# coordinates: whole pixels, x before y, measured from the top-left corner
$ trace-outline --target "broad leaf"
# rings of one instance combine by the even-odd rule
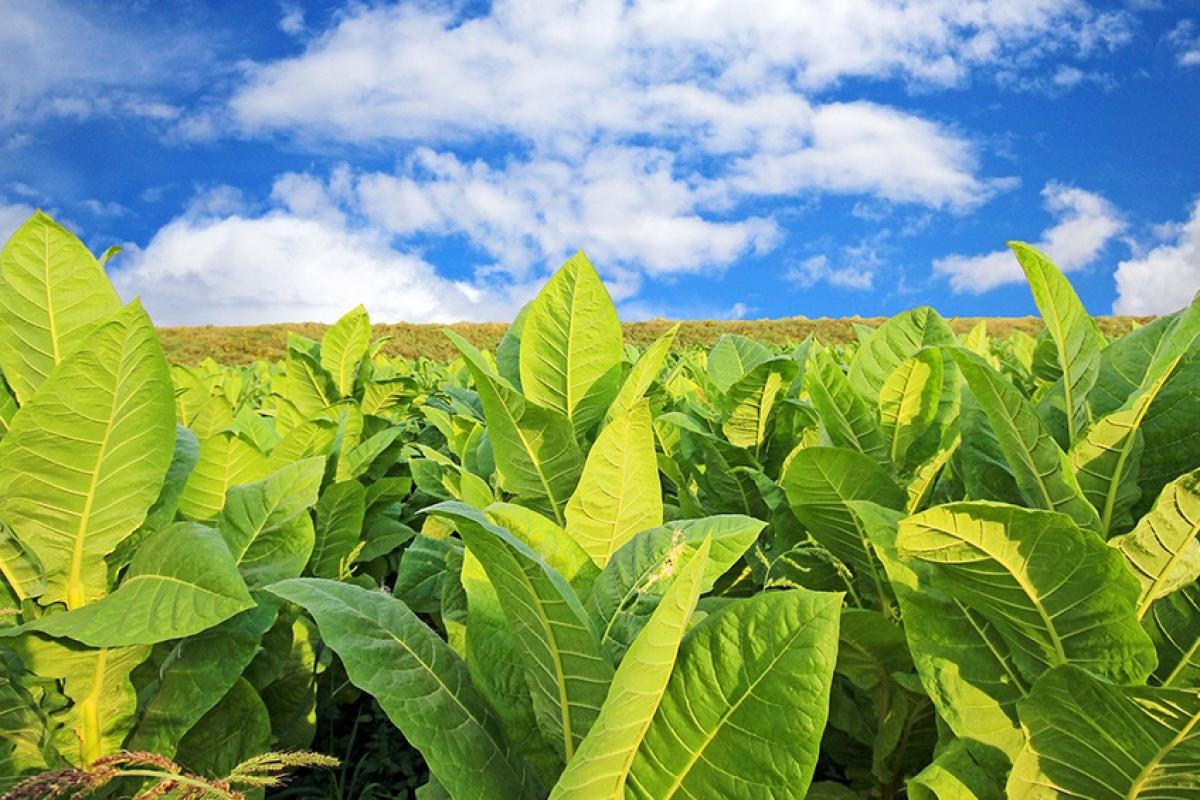
[[[1154,601],[1200,578],[1200,492],[1200,470],[1181,477],[1167,486],[1153,507],[1132,532],[1111,540],[1111,544],[1123,554],[1132,572],[1139,580],[1142,590],[1138,605],[1138,617],[1143,617]]]
[[[315,542],[307,570],[315,577],[332,578],[339,577],[341,567],[359,542],[363,529],[366,506],[366,489],[359,481],[352,480],[327,486],[316,505]]]
[[[1099,372],[1101,352],[1105,345],[1105,340],[1064,275],[1045,255],[1030,245],[1019,242],[1008,242],[1027,277],[1032,294],[1056,348],[1057,367],[1063,378],[1062,385],[1067,425],[1068,445],[1088,426],[1087,395],[1095,384]]]
[[[1056,665],[1072,663],[1119,682],[1143,682],[1156,665],[1153,645],[1137,623],[1136,606],[1140,590],[1119,553],[1063,515],[985,502],[962,502],[936,507],[900,522],[896,543],[899,556],[930,564],[933,584],[994,624],[1010,647],[1015,664],[1028,681]]]
[[[1185,798],[1194,796],[1200,775],[1200,693],[1181,689],[1114,686],[1074,666],[1061,666],[1047,673],[1034,687],[1029,697],[1020,704],[1021,719],[1029,737],[1028,745],[1015,764],[1008,785],[1008,796],[1035,800],[1065,798],[1085,800],[1133,800],[1137,798]]]
[[[301,578],[278,583],[269,589],[280,597],[303,606],[318,623],[323,641],[338,654],[352,683],[375,697],[387,715],[422,754],[436,777],[455,798],[486,800],[494,798],[531,798],[539,795],[525,768],[515,761],[499,733],[497,719],[470,684],[465,665],[449,647],[401,602],[381,593],[327,580]]]
[[[223,433],[202,441],[200,445],[199,459],[189,476],[179,500],[179,512],[185,517],[196,520],[210,520],[217,516],[224,506],[228,489],[234,485],[257,481],[271,472],[267,458],[252,445],[231,433]]]
[[[1036,412],[1019,390],[977,356],[964,350],[950,350],[972,392],[988,419],[1024,499],[1033,507],[1066,513],[1082,527],[1095,531],[1100,529],[1100,520],[1094,508],[1084,497],[1067,457],[1040,419]]]
[[[630,409],[641,400],[664,367],[679,326],[678,322],[648,347],[633,366],[620,388],[615,399],[607,412],[607,418],[612,418]]]
[[[764,345],[746,337],[736,334],[721,334],[706,358],[706,374],[720,392],[724,393],[745,374],[770,358],[772,354]]]
[[[851,385],[864,397],[873,402],[878,399],[884,383],[898,366],[925,348],[956,345],[957,339],[945,320],[930,307],[919,307],[893,317],[871,333],[858,349],[851,362],[848,375]]]
[[[52,636],[70,638],[92,647],[107,648],[153,644],[196,634],[252,606],[253,602],[228,550],[215,530],[195,523],[179,523],[147,539],[134,557],[119,587],[110,595],[71,611],[43,616],[7,633],[38,631]]]
[[[680,644],[698,600],[711,542],[707,538],[688,562],[678,567],[679,573],[641,632],[629,648],[613,678],[611,687],[592,728],[565,769],[550,796],[552,800],[588,800],[624,797],[632,764],[666,692]]]
[[[890,465],[887,447],[877,421],[877,413],[852,387],[846,376],[827,352],[812,352],[805,374],[805,385],[831,442],[838,447],[855,450],[869,456],[881,465]]]
[[[565,510],[565,528],[602,568],[617,550],[637,532],[662,524],[663,511],[650,410],[644,400],[611,420],[604,428],[589,452],[580,480]]]
[[[343,316],[326,331],[322,339],[320,350],[320,365],[331,378],[341,396],[348,396],[352,393],[359,365],[370,346],[371,327],[366,308],[360,304]]]
[[[65,359],[15,417],[9,434],[0,442],[0,516],[45,567],[47,587],[42,603],[64,602],[74,609],[107,593],[106,557],[140,525],[159,492],[174,449],[175,425],[170,374],[149,318],[135,301],[89,336],[86,343]]]
[[[623,333],[614,307],[600,277],[581,251],[564,264],[547,283],[531,303],[521,333],[519,367],[521,388],[526,397],[535,403],[563,414],[570,420],[576,432],[584,432],[600,420],[617,393],[623,352]]]
[[[676,797],[804,796],[812,776],[825,723],[837,644],[841,595],[794,590],[768,593],[733,602],[692,630],[684,641],[664,695],[630,769],[627,796],[661,799]]]
[[[891,463],[901,468],[913,464],[912,448],[935,420],[940,404],[944,379],[943,356],[938,349],[926,349],[898,365],[880,387],[879,404],[880,426]]]
[[[20,405],[25,405],[52,371],[95,331],[96,327],[120,308],[120,300],[98,261],[76,236],[39,210],[16,231],[0,253],[0,368]]]

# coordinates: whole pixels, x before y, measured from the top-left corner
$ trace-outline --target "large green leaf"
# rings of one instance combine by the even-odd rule
[[[957,339],[947,323],[932,308],[925,306],[908,311],[893,317],[876,329],[858,349],[851,362],[848,375],[851,385],[864,397],[873,402],[878,399],[884,383],[900,364],[917,354],[921,350],[930,347],[957,345]]]
[[[120,300],[98,261],[77,237],[39,210],[16,231],[0,253],[0,368],[20,404],[25,405],[52,371],[108,317],[120,308]]]
[[[997,771],[1007,771],[1025,740],[1018,726],[1016,704],[1028,692],[1029,684],[1015,665],[1009,649],[996,627],[979,613],[932,586],[931,566],[901,559],[896,548],[896,538],[903,513],[870,503],[850,502],[850,506],[862,522],[886,570],[898,602],[911,656],[921,681],[945,724],[966,744],[975,759]]]
[[[238,677],[224,697],[203,716],[180,740],[176,757],[183,766],[202,775],[217,778],[227,775],[239,764],[251,757],[264,752],[270,743],[271,730],[269,713],[259,694],[244,678]]]
[[[699,597],[711,542],[707,538],[687,563],[680,566],[672,565],[680,572],[644,627],[627,651],[613,678],[612,685],[592,728],[561,775],[550,796],[552,800],[617,800],[624,797],[633,762],[665,694],[681,642]]]
[[[219,530],[248,584],[253,588],[261,588],[268,583],[299,576],[311,557],[315,541],[314,527],[308,511],[317,501],[324,470],[324,457],[314,457],[286,466],[260,481],[233,487],[218,521]]]
[[[119,587],[109,595],[71,611],[43,616],[11,631],[37,631],[56,637],[66,637],[96,648],[113,648],[134,645],[149,645],[198,633],[252,606],[253,602],[228,550],[215,530],[196,523],[178,523],[147,539],[134,557]]]
[[[286,399],[291,403],[302,418],[308,418],[323,412],[340,398],[334,379],[319,362],[317,356],[289,347],[286,363],[286,379],[283,385]]]
[[[609,419],[632,408],[646,393],[663,368],[679,327],[677,323],[645,350],[631,369],[621,386],[607,413]]]
[[[840,448],[800,447],[787,459],[780,481],[793,512],[808,529],[813,538],[851,568],[856,575],[872,583],[876,596],[885,596],[883,579],[867,535],[847,503],[851,501],[867,501],[892,509],[905,508],[905,495],[886,472],[872,459],[861,453]]]
[[[582,457],[569,420],[564,414],[535,404],[521,395],[493,372],[475,347],[451,330],[445,333],[462,353],[474,378],[482,402],[502,488],[514,494],[523,502],[545,511],[561,524],[567,500],[577,483],[582,469]]]
[[[1023,497],[1033,507],[1066,513],[1082,527],[1095,531],[1100,529],[1100,520],[1094,508],[1083,495],[1067,457],[1040,419],[1032,406],[1016,387],[977,356],[965,350],[957,349],[951,351],[972,392],[988,419]]]
[[[1068,444],[1073,443],[1078,435],[1087,427],[1088,419],[1087,395],[1095,384],[1100,367],[1100,359],[1105,340],[1064,275],[1044,254],[1028,244],[1013,241],[1008,243],[1026,275],[1032,294],[1056,348],[1057,367],[1063,378],[1062,388],[1066,415]]]
[[[1190,307],[1176,314],[1158,342],[1137,388],[1120,407],[1101,417],[1070,452],[1081,488],[1100,514],[1101,532],[1106,534],[1130,528],[1129,513],[1141,494],[1137,481],[1144,441],[1142,426],[1150,409],[1200,335],[1200,297]]]
[[[1138,616],[1142,618],[1154,601],[1200,578],[1200,490],[1200,470],[1180,477],[1166,487],[1151,510],[1130,533],[1117,537],[1109,542],[1124,555],[1131,570],[1141,584],[1142,590],[1138,605]]]
[[[465,663],[401,602],[381,593],[322,579],[300,578],[275,584],[270,591],[305,608],[318,623],[323,641],[339,655],[353,684],[374,696],[387,715],[422,754],[436,777],[456,799],[533,798],[539,794],[526,769],[510,755],[493,713],[471,685]]]
[[[755,448],[756,452],[767,439],[770,423],[777,398],[784,392],[799,372],[800,366],[792,358],[782,357],[763,362],[734,382],[723,396],[720,403],[724,416],[722,431],[730,443],[738,447]]]
[[[89,764],[102,756],[117,752],[134,725],[137,709],[136,689],[130,677],[133,670],[149,656],[150,648],[142,646],[111,649],[86,648],[71,641],[47,639],[33,634],[18,638],[14,644],[26,667],[38,676],[62,681],[62,692],[71,702],[70,706],[56,708],[51,716],[53,742],[59,753],[71,763],[80,766]]]
[[[827,352],[813,351],[805,373],[805,385],[813,405],[819,413],[822,425],[834,446],[855,450],[869,456],[881,465],[890,465],[887,447],[877,421],[877,412],[852,387],[846,376]]]
[[[566,580],[581,598],[587,597],[600,569],[576,540],[562,528],[531,509],[508,503],[492,503],[484,509],[486,516],[494,523],[506,529],[523,542]]]
[[[308,569],[314,577],[337,578],[343,564],[358,544],[362,535],[366,510],[366,489],[358,480],[330,484],[322,493],[316,505],[315,541]]]
[[[639,533],[616,553],[596,579],[586,605],[599,633],[603,651],[614,663],[619,661],[658,605],[675,578],[679,564],[693,555],[705,541],[710,541],[710,552],[703,579],[702,591],[706,591],[741,558],[756,540],[767,523],[741,515],[718,515],[691,521],[674,521],[667,525]]]
[[[15,416],[11,431],[0,443],[0,517],[38,558],[47,572],[44,603],[64,602],[74,609],[107,593],[105,557],[140,525],[159,492],[174,449],[175,428],[171,377],[150,320],[135,301],[117,314],[61,363]]]
[[[936,349],[926,349],[919,352],[896,367],[880,387],[879,402],[880,427],[891,463],[901,469],[914,463],[912,451],[917,442],[933,423],[940,406],[944,381],[943,355]]]
[[[993,623],[1009,646],[1016,666],[1028,680],[1034,680],[1048,668],[1071,662],[1119,682],[1144,682],[1156,663],[1152,644],[1138,623],[1136,610],[1139,588],[1120,554],[1092,533],[1081,530],[1065,515],[978,501],[954,503],[933,508],[900,522],[896,545],[900,556],[930,565],[933,584]]]
[[[706,365],[706,374],[720,392],[724,393],[745,374],[772,356],[771,352],[762,344],[739,334],[721,334],[707,356]]]
[[[224,506],[228,489],[235,485],[259,480],[271,472],[268,459],[252,445],[231,433],[223,433],[204,440],[200,443],[199,458],[186,483],[179,500],[179,512],[185,517],[196,520],[211,520],[219,514]]]
[[[325,372],[332,377],[334,384],[341,396],[348,396],[352,392],[360,363],[370,347],[371,326],[366,309],[360,304],[343,316],[327,330],[322,338],[320,353],[320,363]]]
[[[519,369],[522,391],[529,400],[565,415],[578,433],[585,431],[601,419],[618,391],[623,350],[623,335],[614,306],[599,276],[581,251],[567,261],[546,284],[531,303],[521,331]]]
[[[828,710],[829,692],[837,649],[841,595],[789,589],[734,601],[692,630],[685,639],[663,697],[630,769],[627,796],[663,800],[674,797],[804,797],[812,777]]]
[[[214,627],[176,643],[165,661],[158,680],[150,687],[137,725],[126,744],[129,750],[155,752],[172,757],[183,735],[225,696],[258,651],[264,635],[274,622],[278,601],[271,598],[272,602],[265,602],[245,611]]]
[[[9,600],[14,608],[20,605],[24,600],[39,596],[45,589],[44,570],[36,556],[18,540],[11,530],[4,522],[0,520],[0,601]],[[6,607],[0,603],[0,608]]]
[[[496,361],[498,373],[520,392],[521,389],[520,370],[519,365],[521,340],[525,322],[529,312],[530,303],[526,303],[519,311],[515,318],[502,337],[496,348]]]
[[[481,513],[463,504],[451,502],[435,505],[426,512],[452,518],[468,546],[486,570],[517,641],[524,660],[534,708],[540,728],[567,763],[596,718],[612,677],[612,668],[603,657],[586,611],[567,582],[530,548],[506,530],[490,523]]]
[[[1157,682],[1163,685],[1184,688],[1200,688],[1200,583],[1193,582],[1154,602],[1144,620],[1144,625],[1154,642],[1158,656],[1158,665],[1154,676]]]
[[[1066,665],[1052,670],[1037,682],[1028,698],[1020,703],[1021,720],[1030,738],[1008,781],[1008,796],[1034,800],[1068,798],[1083,800],[1133,800],[1137,798],[1194,798],[1200,778],[1200,693],[1188,690],[1112,685],[1077,667]]]
[[[636,533],[662,524],[663,510],[651,417],[648,404],[643,400],[615,417],[604,427],[589,453],[580,480],[565,510],[566,529],[602,568],[617,550]]]

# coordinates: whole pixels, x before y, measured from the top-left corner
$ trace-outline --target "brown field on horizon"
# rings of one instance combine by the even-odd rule
[[[286,354],[287,333],[294,332],[318,340],[329,326],[323,323],[281,323],[268,325],[160,327],[159,337],[168,359],[179,364],[195,364],[207,357],[226,364],[247,364],[259,359],[282,359]],[[741,334],[769,344],[797,344],[812,334],[817,340],[834,343],[855,340],[855,324],[876,327],[887,319],[883,317],[817,318],[794,317],[781,319],[681,321],[675,347],[709,346],[723,333]],[[451,324],[390,323],[373,325],[373,337],[388,336],[383,352],[395,356],[446,359],[457,353],[441,331],[448,327],[481,348],[494,349],[509,324],[460,322]],[[1044,328],[1040,317],[957,317],[948,319],[954,331],[967,332],[981,320],[987,320],[989,335],[1001,337],[1018,330],[1033,335]],[[623,323],[626,341],[640,347],[646,346],[676,323],[671,320],[656,319],[647,321]],[[1127,332],[1135,322],[1146,322],[1151,317],[1096,317],[1102,331],[1109,336]]]

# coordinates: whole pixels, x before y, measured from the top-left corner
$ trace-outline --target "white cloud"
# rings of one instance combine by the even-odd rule
[[[32,206],[22,203],[6,203],[0,197],[0,248],[6,242],[16,230],[21,225],[36,211]]]
[[[1200,26],[1193,20],[1183,20],[1168,34],[1167,41],[1175,51],[1178,64],[1185,67],[1200,66]]]
[[[876,270],[883,262],[871,251],[862,259],[847,265],[835,265],[827,255],[822,254],[809,257],[790,267],[785,274],[785,279],[798,288],[809,288],[821,282],[840,288],[862,290],[868,290],[873,287]]]
[[[157,96],[157,87],[186,85],[210,63],[206,45],[197,34],[160,25],[151,31],[138,23],[134,14],[107,14],[57,0],[6,0],[0,13],[0,129],[54,117],[84,119],[96,116],[121,115],[160,121],[174,120],[181,111]]]
[[[259,215],[189,213],[165,225],[144,248],[129,247],[111,276],[124,299],[140,296],[157,324],[251,324],[290,321],[332,321],[362,301],[376,321],[449,322],[459,320],[508,320],[532,293],[533,287],[498,289],[443,278],[420,257],[392,249],[385,238],[368,230],[359,230],[328,217],[307,217],[279,207]]]
[[[1168,240],[1144,253],[1119,263],[1114,277],[1118,295],[1113,305],[1113,314],[1149,315],[1170,313],[1187,305],[1200,287],[1200,200],[1194,206],[1190,219],[1182,223],[1168,226],[1158,232]]]
[[[584,248],[603,269],[631,267],[652,275],[707,272],[721,269],[747,253],[763,253],[776,246],[781,234],[774,221],[751,215],[732,221],[718,221],[707,216],[727,203],[727,191],[720,183],[697,177],[678,176],[673,154],[653,148],[597,147],[575,164],[552,158],[510,163],[501,169],[421,148],[399,174],[370,173],[355,180],[353,198],[363,216],[398,237],[420,233],[463,234],[495,260],[493,267],[523,279],[545,267],[552,267],[576,249]]]
[[[1095,193],[1052,182],[1043,187],[1042,194],[1046,208],[1056,220],[1055,224],[1045,230],[1035,244],[1065,271],[1079,270],[1092,264],[1103,249],[1124,227],[1124,223],[1116,209],[1104,198]],[[949,278],[953,291],[980,294],[1004,284],[1022,282],[1025,276],[1013,255],[1008,250],[999,250],[988,254],[976,256],[952,255],[934,261],[934,272]]]

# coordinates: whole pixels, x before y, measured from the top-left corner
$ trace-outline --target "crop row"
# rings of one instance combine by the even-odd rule
[[[107,791],[112,796],[257,797],[288,768],[335,763],[314,749],[364,768],[371,712],[391,721],[393,760],[415,747],[424,765],[404,767],[420,798],[595,800],[599,798],[1192,798],[1200,779],[1200,302],[1115,337],[1102,333],[1059,270],[1031,246],[1012,244],[1045,323],[1040,333],[989,337],[986,322],[958,333],[930,307],[912,309],[837,345],[809,339],[787,348],[725,333],[710,347],[676,346],[677,327],[641,347],[627,342],[606,289],[582,253],[564,264],[489,351],[448,330],[452,359],[388,356],[361,306],[313,339],[292,332],[280,361],[171,365],[138,301],[122,306],[99,260],[67,231],[39,212],[0,253],[0,773],[20,799]],[[329,776],[325,796],[371,796],[345,765]]]

